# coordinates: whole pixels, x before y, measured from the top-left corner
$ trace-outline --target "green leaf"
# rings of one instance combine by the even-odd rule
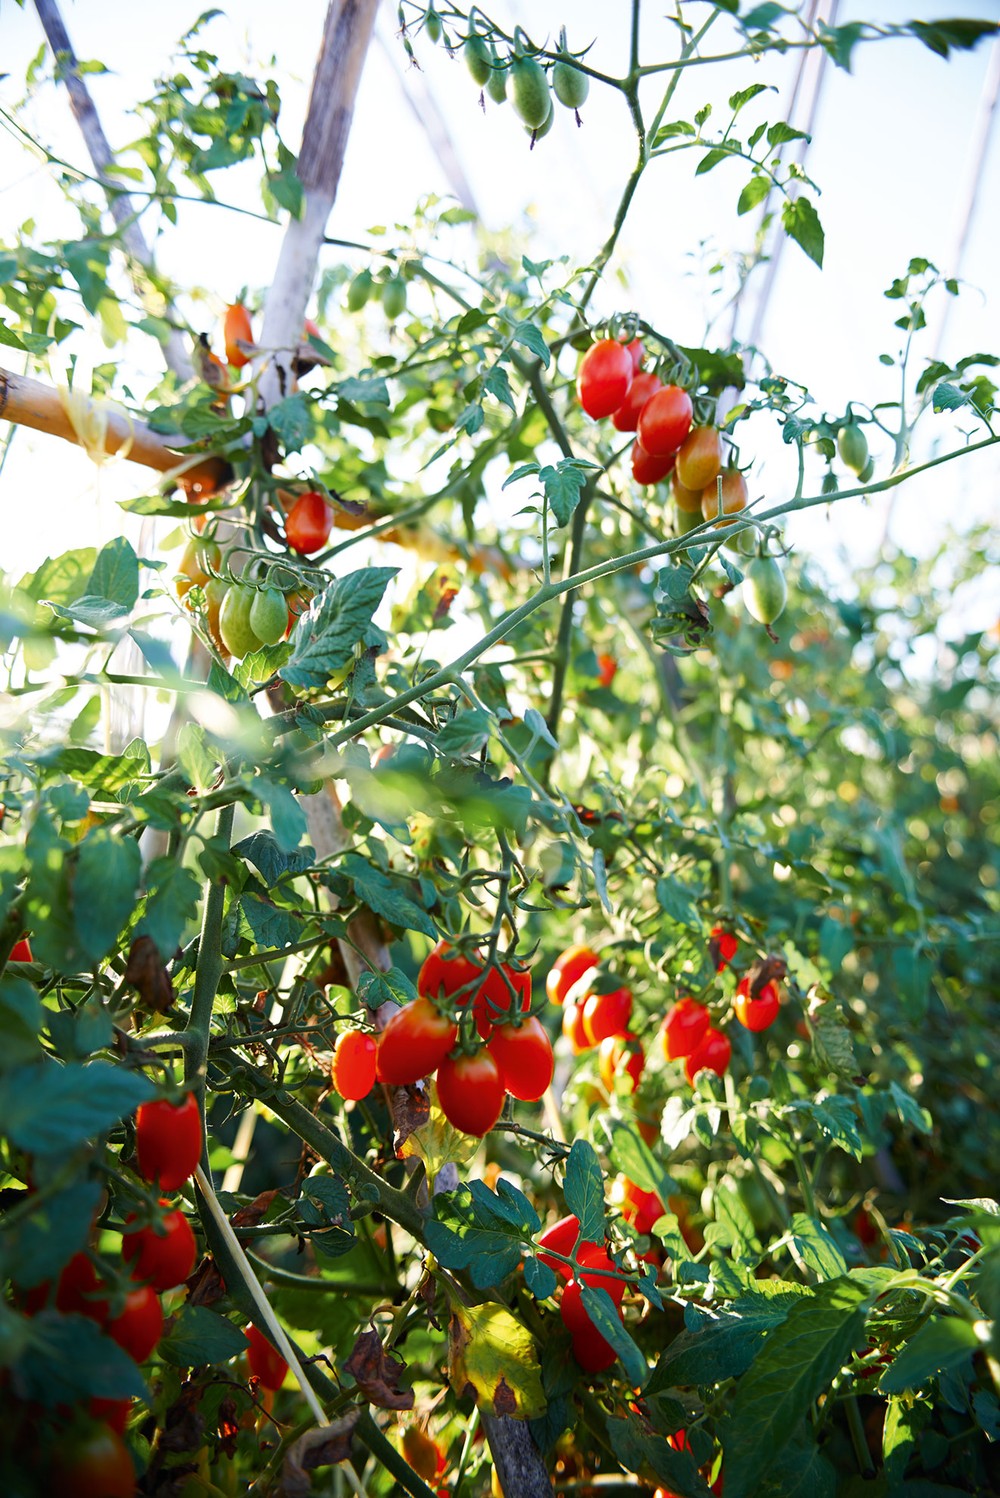
[[[706,174],[722,161],[728,158],[734,154],[733,150],[716,148],[709,151],[699,161],[695,171],[695,175],[701,175]]]
[[[749,1302],[737,1302],[732,1309],[712,1311],[694,1307],[695,1328],[680,1332],[669,1345],[655,1368],[647,1388],[649,1395],[676,1386],[697,1385],[706,1387],[744,1374],[754,1360],[768,1335],[786,1319],[792,1303],[791,1298],[768,1301],[754,1296]]]
[[[487,373],[483,382],[483,390],[508,407],[511,411],[516,413],[516,406],[509,382],[509,378],[505,369],[500,364],[496,364]]]
[[[768,127],[767,133],[768,142],[773,147],[798,139],[810,140],[807,133],[792,127],[784,122],[777,122]]]
[[[584,1140],[576,1139],[567,1160],[563,1190],[568,1210],[579,1219],[581,1237],[584,1242],[602,1243],[605,1235],[605,1218],[603,1177],[597,1156],[591,1145]]]
[[[856,1105],[848,1098],[832,1095],[809,1106],[814,1119],[825,1137],[859,1161],[862,1157],[862,1143]]]
[[[790,1222],[791,1237],[799,1254],[808,1267],[822,1279],[832,1281],[847,1274],[847,1267],[843,1256],[832,1237],[819,1220],[802,1213],[795,1213]]]
[[[5,1134],[20,1148],[37,1155],[65,1154],[115,1124],[156,1093],[153,1084],[144,1076],[103,1061],[62,1065],[48,1061],[18,1070],[7,1078],[2,1127]]]
[[[93,1320],[82,1315],[60,1315],[44,1311],[31,1321],[32,1339],[17,1366],[18,1391],[21,1398],[38,1402],[47,1408],[81,1405],[93,1397],[117,1399],[149,1396],[135,1361],[109,1337],[104,1335]]]
[[[204,1306],[184,1304],[172,1324],[170,1332],[158,1345],[158,1355],[170,1365],[181,1368],[223,1364],[247,1350],[246,1334],[226,1318]]]
[[[12,1228],[6,1228],[4,1236],[4,1270],[20,1288],[30,1288],[55,1279],[72,1255],[85,1248],[90,1237],[94,1215],[100,1208],[103,1192],[101,1182],[80,1180],[46,1198],[28,1218],[23,1218]]]
[[[73,904],[73,918],[80,941],[91,963],[97,963],[109,952],[135,907],[142,866],[141,852],[137,842],[99,827],[89,832],[78,848]]]
[[[380,376],[360,378],[356,377],[345,379],[336,386],[338,396],[354,404],[390,405],[390,395],[386,379]]]
[[[139,589],[139,569],[138,558],[128,539],[119,536],[106,544],[99,553],[87,586],[87,595],[96,598],[105,599],[119,606],[123,613],[129,613],[137,602]]]
[[[891,1483],[902,1482],[909,1461],[917,1453],[920,1433],[930,1420],[930,1409],[928,1405],[890,1399],[884,1420],[882,1440],[882,1452],[886,1479]]]
[[[792,1439],[813,1402],[825,1392],[864,1334],[865,1317],[861,1306],[867,1293],[845,1278],[821,1285],[815,1295],[795,1302],[782,1324],[773,1330],[737,1388],[730,1417],[721,1437],[726,1454],[726,1498],[749,1498],[786,1444]]]
[[[515,325],[513,335],[516,341],[529,348],[538,358],[547,369],[551,362],[551,355],[543,335],[539,328],[530,322],[520,322]]]
[[[624,1367],[629,1383],[639,1389],[645,1384],[649,1371],[645,1358],[627,1331],[607,1290],[590,1286],[584,1282],[580,1285],[583,1308],[600,1335],[614,1348]]]
[[[895,1082],[891,1081],[889,1087],[890,1097],[900,1119],[906,1126],[926,1135],[932,1133],[933,1123],[930,1113],[919,1105],[915,1099]]]
[[[154,861],[147,873],[147,882],[151,890],[139,929],[140,934],[150,934],[164,960],[169,962],[180,943],[186,927],[196,919],[201,888],[197,875],[171,857],[165,856]]]
[[[935,1316],[917,1331],[882,1375],[878,1387],[883,1394],[899,1394],[920,1388],[932,1378],[949,1370],[961,1367],[981,1345],[978,1335],[969,1321],[956,1317]]]
[[[947,58],[951,48],[970,50],[986,37],[997,37],[996,21],[991,19],[956,18],[930,21],[911,21],[903,29],[908,30],[927,47],[941,57]]]
[[[558,1285],[558,1277],[550,1266],[533,1257],[529,1257],[524,1260],[524,1280],[529,1291],[537,1300],[545,1299],[553,1295]]]
[[[762,175],[753,175],[741,192],[737,206],[737,211],[739,215],[745,214],[766,198],[770,187],[769,179]]]
[[[568,523],[576,509],[581,492],[587,481],[586,469],[596,466],[576,459],[563,459],[555,465],[542,468],[539,475],[543,485],[546,498],[557,524],[561,526]]]
[[[314,425],[309,404],[301,393],[294,393],[277,402],[267,411],[267,425],[274,432],[286,453],[301,450],[312,434]]]
[[[808,1435],[795,1439],[784,1449],[770,1470],[758,1492],[761,1498],[833,1498],[837,1490],[837,1472]],[[876,1498],[872,1492],[868,1498]]]
[[[493,715],[481,708],[472,708],[458,713],[441,727],[435,738],[435,744],[441,754],[456,758],[478,755],[489,741],[494,725]]]
[[[233,846],[231,852],[248,861],[257,869],[266,885],[270,888],[277,884],[283,877],[299,874],[315,861],[315,851],[310,847],[298,847],[293,851],[285,851],[279,844],[273,833],[266,831],[257,831]]]
[[[607,1432],[615,1455],[626,1470],[639,1474],[648,1466],[658,1478],[678,1498],[702,1498],[710,1491],[697,1472],[691,1451],[675,1451],[663,1437],[651,1430],[647,1424],[630,1415],[624,1418],[612,1417],[607,1420]]]
[[[386,919],[389,923],[402,929],[419,931],[437,940],[437,931],[432,921],[425,911],[404,893],[399,883],[391,877],[370,865],[360,855],[350,854],[341,862],[340,869],[351,881],[356,899]]]
[[[943,381],[936,386],[933,395],[933,409],[939,413],[943,411],[959,409],[969,403],[969,395],[959,387],[951,383]]]
[[[464,1186],[457,1191],[437,1194],[434,1199],[435,1218],[424,1225],[427,1246],[444,1267],[469,1270],[474,1283],[478,1289],[490,1288],[500,1283],[516,1268],[521,1256],[521,1239],[508,1231],[499,1231],[494,1227],[483,1228],[479,1225],[471,1194]]]
[[[212,784],[218,771],[219,757],[214,749],[207,746],[205,729],[201,725],[186,721],[182,726],[177,737],[177,760],[192,786],[199,791],[206,791]]]
[[[457,430],[464,431],[470,436],[475,435],[481,428],[485,419],[484,413],[481,403],[471,403],[464,408],[455,424]]]
[[[670,1195],[679,1193],[680,1188],[657,1158],[653,1151],[640,1135],[625,1124],[614,1121],[611,1126],[612,1137],[611,1159],[616,1168],[643,1190],[655,1193],[664,1205]]]
[[[737,114],[748,102],[773,86],[757,83],[749,86],[731,95],[728,102],[731,109]]]
[[[398,572],[395,568],[371,567],[334,579],[299,622],[295,632],[295,647],[289,660],[280,670],[279,675],[291,685],[303,687],[324,687],[331,676],[349,663],[354,655],[355,647],[363,638],[382,599],[389,582]]]
[[[45,1012],[35,988],[25,979],[15,978],[8,972],[0,980],[0,1071],[5,1071],[38,1058],[40,1050],[39,1034],[42,1028]]]
[[[784,203],[782,210],[782,223],[789,236],[798,243],[808,256],[822,269],[824,252],[824,232],[817,213],[811,202],[802,196]]]
[[[819,21],[817,29],[821,43],[838,66],[850,73],[853,48],[864,35],[865,27],[863,23],[853,22],[830,28]]]
[[[266,178],[267,187],[277,203],[288,211],[293,218],[301,219],[304,211],[305,199],[303,188],[294,168],[282,172],[269,174]]]
[[[253,791],[267,808],[276,841],[282,852],[290,854],[297,850],[307,830],[305,811],[289,787],[283,783],[265,776],[257,776],[253,781]]]

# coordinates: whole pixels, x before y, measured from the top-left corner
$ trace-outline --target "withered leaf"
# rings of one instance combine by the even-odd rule
[[[373,1330],[359,1336],[351,1353],[343,1364],[344,1371],[351,1375],[370,1402],[384,1409],[411,1409],[415,1403],[413,1391],[399,1388],[399,1380],[404,1364],[385,1351],[378,1333]]]
[[[312,1484],[308,1473],[321,1466],[332,1465],[347,1460],[350,1456],[352,1433],[362,1411],[356,1407],[344,1417],[328,1425],[309,1430],[288,1448],[283,1464],[279,1492],[282,1498],[305,1498],[312,1493]]]
[[[131,944],[124,976],[126,982],[137,989],[143,1005],[158,1013],[164,1013],[172,1007],[174,998],[171,980],[154,941],[150,936],[144,935],[136,938]]]

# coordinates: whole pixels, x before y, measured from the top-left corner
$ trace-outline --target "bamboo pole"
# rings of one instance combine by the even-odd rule
[[[178,436],[172,440],[156,432],[115,402],[95,400],[76,393],[71,395],[32,378],[0,369],[0,418],[84,446],[97,459],[116,454],[175,477],[177,483],[195,495],[206,496],[214,492],[231,474],[230,466],[221,457],[179,453],[176,448],[186,440]]]
[[[35,0],[36,10],[58,67],[57,75],[66,87],[73,113],[79,126],[97,175],[105,188],[111,213],[120,231],[122,244],[130,260],[130,275],[134,289],[145,307],[154,315],[169,319],[175,315],[168,298],[152,284],[155,273],[154,257],[139,223],[137,211],[130,197],[109,173],[114,157],[93,101],[79,70],[79,66],[56,0]],[[165,363],[181,382],[190,379],[194,372],[183,338],[175,328],[169,328],[162,346]]]

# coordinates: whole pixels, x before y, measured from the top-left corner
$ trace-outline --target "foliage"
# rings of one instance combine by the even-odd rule
[[[4,585],[0,624],[13,717],[4,731],[0,888],[3,1270],[0,1357],[10,1407],[0,1464],[9,1492],[46,1491],[49,1453],[98,1400],[117,1402],[143,1491],[308,1491],[311,1470],[350,1460],[371,1494],[486,1493],[498,1419],[525,1420],[557,1486],[617,1474],[677,1493],[767,1494],[992,1491],[1000,1410],[1000,1239],[993,1088],[998,1027],[996,634],[946,635],[956,597],[997,558],[986,535],[955,536],[932,558],[889,553],[851,597],[834,598],[814,560],[783,557],[783,515],[877,493],[992,444],[996,356],[977,351],[951,365],[922,356],[926,298],[942,277],[917,257],[885,293],[901,339],[897,403],[822,413],[804,387],[741,347],[682,347],[632,308],[597,326],[588,309],[642,173],[695,150],[698,176],[734,158],[739,213],[760,209],[820,265],[825,241],[809,181],[783,149],[801,133],[761,113],[760,84],[735,92],[723,130],[671,113],[675,82],[714,22],[731,28],[748,60],[793,45],[822,47],[844,68],[859,45],[911,34],[945,57],[991,29],[972,20],[804,29],[779,5],[685,10],[674,53],[642,64],[664,88],[653,116],[642,113],[637,35],[627,76],[608,79],[566,44],[544,49],[479,13],[402,3],[401,46],[462,45],[490,100],[529,62],[536,91],[558,65],[622,94],[640,150],[609,237],[590,261],[539,261],[473,235],[462,210],[425,200],[408,226],[372,239],[368,261],[324,265],[310,371],[265,413],[255,399],[261,368],[206,363],[186,386],[168,376],[140,416],[183,448],[226,456],[232,479],[207,495],[167,485],[129,508],[184,521],[152,559],[124,539],[51,557]],[[440,1000],[468,1052],[520,994],[525,966],[557,1059],[555,1085],[540,1103],[509,1103],[483,1144],[453,1126],[430,1081],[344,1101],[329,1081],[338,1036],[377,1031],[418,992],[424,957],[443,938],[497,981],[486,1011],[460,988]],[[123,184],[170,219],[185,191],[212,200],[222,171],[255,162],[267,211],[299,214],[301,198],[273,87],[227,71],[202,40],[203,16],[141,116],[144,131],[117,165]],[[704,500],[690,525],[665,484],[643,489],[631,479],[632,433],[586,419],[572,393],[581,354],[599,337],[642,341],[648,370],[690,392],[697,424],[722,426],[728,456],[747,472],[752,503],[724,530]],[[167,328],[166,283],[155,315],[108,277],[119,247],[89,186],[68,180],[82,237],[44,248],[31,232],[1,254],[6,345],[37,356],[97,318],[109,344]],[[164,1290],[165,1330],[149,1358],[127,1355],[125,1219],[156,1225],[161,1189],[138,1166],[135,1109],[191,1091],[207,1125],[203,1170],[180,1193],[205,1258],[184,1286]],[[127,643],[144,662],[130,689],[170,694],[175,719],[159,742],[102,742],[101,707]],[[704,1005],[733,1048],[721,1075],[664,1053],[662,1018],[685,995]],[[602,1064],[577,1001],[626,988],[642,1076]],[[763,423],[781,432],[798,472],[790,498],[763,500],[754,487],[751,447]],[[754,552],[787,575],[788,605],[751,618],[740,588]],[[565,998],[565,1026],[542,981],[561,951],[585,941],[600,958]],[[285,515],[308,492],[330,507],[329,545],[286,546]],[[777,1021],[755,1035],[734,1018],[739,983],[779,985]],[[595,1372],[559,1312],[575,1270],[584,1314],[610,1358]],[[276,1393],[247,1374],[248,1323],[280,1339]],[[625,1291],[622,1318],[582,1254],[605,1242]],[[547,1219],[576,1218],[565,1252],[539,1242]],[[892,447],[875,478],[849,429]],[[564,75],[556,95],[585,110],[586,90]],[[239,658],[229,617],[242,589]]]

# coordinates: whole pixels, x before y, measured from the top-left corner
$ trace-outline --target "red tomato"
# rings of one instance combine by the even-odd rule
[[[685,1073],[689,1082],[693,1084],[695,1077],[700,1070],[705,1069],[713,1071],[719,1076],[723,1075],[729,1065],[731,1057],[731,1043],[723,1033],[710,1026],[697,1047],[685,1060]]]
[[[556,959],[546,979],[546,994],[550,1001],[558,1005],[563,1005],[569,990],[585,973],[598,964],[598,955],[587,945],[574,945],[562,952]]]
[[[471,1055],[465,1054],[446,1058],[439,1067],[437,1077],[438,1101],[448,1121],[461,1132],[482,1137],[497,1123],[504,1104],[505,1089],[496,1058],[485,1048]]]
[[[431,1482],[441,1475],[447,1464],[446,1454],[430,1436],[418,1426],[412,1425],[405,1428],[402,1438],[402,1447],[404,1456],[412,1469],[427,1482]]]
[[[275,1349],[270,1341],[252,1322],[244,1330],[249,1345],[247,1355],[250,1371],[259,1381],[263,1388],[276,1392],[281,1388],[288,1370],[288,1364],[282,1355]]]
[[[616,1306],[620,1306],[624,1295],[625,1283],[620,1277],[611,1278],[618,1273],[603,1244],[584,1243],[578,1248],[577,1259],[582,1267],[578,1274],[569,1280],[564,1290],[560,1306],[560,1313],[564,1323],[571,1332],[581,1331],[593,1325],[583,1305],[580,1286],[581,1281],[593,1289],[603,1289],[608,1292]]]
[[[648,453],[637,438],[633,445],[631,453],[631,465],[634,481],[642,485],[652,485],[658,483],[668,475],[674,467],[675,455],[671,453],[661,456],[654,456]]]
[[[612,415],[625,399],[633,378],[633,360],[627,348],[613,339],[605,339],[591,346],[584,355],[578,372],[577,393],[581,406],[591,418],[596,419]]]
[[[595,1373],[606,1371],[616,1361],[617,1355],[613,1348],[589,1321],[584,1328],[572,1334],[572,1353],[577,1362],[586,1372]]]
[[[322,341],[322,336],[318,326],[314,320],[308,317],[304,320],[303,331],[303,338],[313,338]]]
[[[641,1188],[626,1178],[623,1185],[622,1214],[626,1221],[631,1223],[639,1233],[649,1235],[658,1219],[666,1213],[666,1209],[658,1196],[654,1193]]]
[[[450,1019],[440,1014],[428,998],[422,996],[407,1004],[391,1018],[379,1038],[377,1056],[377,1079],[389,1085],[396,1086],[408,1085],[430,1075],[439,1067],[454,1045],[458,1029]]]
[[[622,1036],[627,1033],[633,1005],[632,992],[624,986],[610,992],[589,994],[584,1003],[582,1015],[584,1031],[591,1045],[597,1045],[610,1036]]]
[[[580,1226],[579,1220],[575,1215],[571,1214],[560,1219],[538,1235],[537,1241],[540,1247],[551,1250],[550,1254],[541,1253],[537,1256],[559,1275],[566,1279],[572,1278],[573,1268],[552,1257],[551,1253],[557,1253],[569,1257],[577,1242]]]
[[[115,1341],[139,1364],[148,1358],[159,1341],[163,1331],[163,1313],[157,1293],[149,1284],[127,1292],[123,1312],[108,1323],[107,1334]]]
[[[20,962],[32,962],[33,959],[29,942],[27,938],[22,938],[16,942],[10,954],[9,961]]]
[[[720,925],[715,925],[710,931],[710,952],[716,964],[716,971],[721,972],[731,961],[739,946],[738,938]]]
[[[131,1399],[117,1400],[93,1397],[89,1402],[89,1413],[119,1435],[123,1433],[135,1401]]]
[[[673,455],[677,453],[690,432],[693,415],[693,405],[687,392],[675,385],[667,385],[648,398],[640,414],[637,429],[638,439],[645,452],[653,456]]]
[[[57,1309],[65,1314],[79,1313],[101,1323],[108,1315],[107,1285],[101,1278],[86,1254],[81,1252],[73,1255],[61,1272],[57,1284],[55,1302]],[[98,1292],[104,1292],[104,1298],[99,1298]]]
[[[638,374],[641,368],[645,355],[645,351],[641,339],[635,337],[626,347],[632,362],[634,374]]]
[[[224,322],[224,341],[228,363],[235,368],[242,368],[251,361],[252,355],[239,346],[242,344],[254,345],[250,314],[241,302],[227,307]]]
[[[583,1005],[571,1001],[566,1004],[563,1011],[562,1032],[570,1041],[574,1053],[580,1054],[591,1046],[583,1024]]]
[[[157,1291],[164,1292],[181,1284],[191,1275],[198,1252],[195,1237],[189,1221],[180,1209],[166,1212],[156,1225],[129,1229],[128,1225],[136,1220],[134,1216],[127,1217],[122,1242],[122,1256],[132,1267],[133,1279],[147,1282]],[[161,1199],[160,1206],[168,1206],[167,1199]]]
[[[626,1030],[623,1034],[606,1036],[601,1042],[599,1057],[599,1070],[602,1082],[609,1095],[613,1094],[615,1079],[623,1070],[631,1079],[631,1091],[635,1091],[644,1070],[645,1057],[638,1039]]]
[[[121,1437],[106,1424],[98,1424],[91,1431],[75,1433],[57,1443],[50,1470],[53,1493],[80,1498],[131,1498],[136,1491],[136,1479],[131,1457]]]
[[[375,1084],[378,1044],[374,1035],[358,1030],[348,1030],[339,1036],[335,1046],[331,1066],[331,1084],[343,1099],[358,1101],[368,1096]]]
[[[736,989],[735,1005],[736,1015],[740,1023],[751,1032],[758,1032],[767,1029],[776,1019],[780,1005],[780,995],[777,985],[770,981],[761,987],[756,997],[751,996],[748,978],[743,978]]]
[[[418,973],[417,984],[418,994],[435,999],[442,997],[451,998],[461,989],[469,990],[458,998],[458,1003],[466,1004],[475,991],[474,985],[481,982],[484,970],[480,964],[456,950],[446,941],[441,940],[424,961]]]
[[[598,673],[598,679],[601,686],[607,688],[611,686],[618,670],[618,664],[614,656],[606,653],[597,655]]]
[[[661,1036],[665,1059],[670,1061],[687,1057],[700,1043],[710,1029],[710,1015],[706,1007],[689,998],[683,998],[668,1011],[661,1028]]]
[[[488,1048],[497,1063],[504,1087],[514,1097],[524,1101],[535,1101],[543,1096],[551,1083],[554,1070],[554,1059],[551,1041],[537,1016],[530,1016],[519,1025],[511,1023],[496,1026],[488,1042]]]
[[[323,495],[316,491],[307,491],[298,497],[285,519],[285,530],[288,546],[299,555],[311,555],[322,550],[328,540],[333,524],[333,511]]]
[[[636,373],[633,378],[630,388],[623,402],[613,414],[612,423],[616,430],[623,432],[636,432],[640,413],[646,401],[658,390],[662,388],[661,382],[654,373]]]
[[[193,1093],[188,1093],[179,1106],[163,1099],[140,1105],[136,1115],[136,1149],[139,1173],[147,1180],[157,1183],[164,1192],[175,1192],[192,1176],[200,1160],[203,1146],[203,1130],[197,1099]]]

